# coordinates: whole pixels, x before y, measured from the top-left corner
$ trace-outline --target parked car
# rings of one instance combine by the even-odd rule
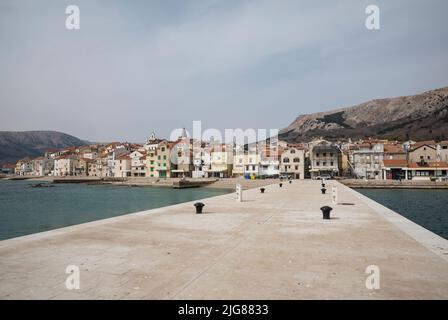
[[[332,179],[332,176],[329,174],[323,174],[319,177],[322,179],[328,180]]]

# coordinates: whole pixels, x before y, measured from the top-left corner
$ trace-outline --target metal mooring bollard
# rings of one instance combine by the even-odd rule
[[[293,183],[292,182],[292,180],[289,180],[289,184]]]
[[[323,215],[323,219],[330,219],[330,213],[332,210],[332,208],[328,206],[324,206],[319,209],[322,211]]]
[[[323,186],[321,189],[322,194],[325,194],[326,190],[325,186],[324,188]]]
[[[263,188],[260,188],[261,193],[264,193],[265,192],[265,188],[261,187]]]
[[[203,203],[199,202],[195,203],[194,205],[196,209],[196,214],[201,214],[202,212],[202,210],[205,205]]]
[[[283,184],[281,182],[280,184],[279,182],[279,186],[281,189]]]

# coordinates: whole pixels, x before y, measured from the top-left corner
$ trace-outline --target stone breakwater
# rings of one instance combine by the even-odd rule
[[[338,190],[338,204],[333,204],[331,192],[322,195],[319,181],[306,180],[265,186],[264,194],[257,188],[243,191],[243,202],[237,202],[235,193],[201,200],[205,205],[202,214],[195,214],[194,201],[13,239],[0,241],[0,298],[7,299],[258,299],[448,299],[448,241],[414,224],[408,220],[335,181],[326,182],[328,191],[335,185]],[[79,267],[80,289],[68,290],[65,285],[67,265]],[[376,289],[366,287],[367,270],[372,270],[372,265],[379,269],[380,287]],[[323,220],[320,208],[326,204],[332,207],[331,220]]]

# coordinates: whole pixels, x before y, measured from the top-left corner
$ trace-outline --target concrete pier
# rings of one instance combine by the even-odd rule
[[[264,195],[257,189],[245,190],[243,202],[237,202],[234,193],[202,200],[205,205],[203,214],[195,214],[192,202],[132,214],[8,240],[0,241],[0,299],[288,299],[448,299],[448,241],[432,233],[335,181],[326,181],[327,189],[338,186],[338,204],[333,206],[331,191],[322,196],[319,181],[306,180],[283,184],[281,189],[277,183],[267,186]],[[80,271],[80,289],[68,290],[65,286],[67,265],[76,265]],[[373,265],[379,268],[380,289],[366,288],[367,268]],[[320,208],[325,205],[333,207],[330,220],[323,220]]]

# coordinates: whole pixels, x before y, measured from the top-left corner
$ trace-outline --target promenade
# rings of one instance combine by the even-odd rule
[[[195,201],[55,230],[0,242],[0,299],[448,299],[448,241],[420,227],[336,181],[327,181],[327,195],[321,195],[319,181],[294,181],[290,184],[284,182],[281,189],[277,183],[265,187],[267,191],[262,195],[258,188],[244,191],[243,202],[237,202],[234,193],[203,200],[205,214],[195,214],[193,205]],[[79,266],[80,273],[80,290],[68,290],[65,286],[67,265]],[[366,268],[372,265],[378,266],[380,271],[380,289],[366,289]],[[325,204],[334,208],[330,220],[323,220],[320,209]],[[333,205],[331,199],[331,186],[338,187],[338,205]]]

